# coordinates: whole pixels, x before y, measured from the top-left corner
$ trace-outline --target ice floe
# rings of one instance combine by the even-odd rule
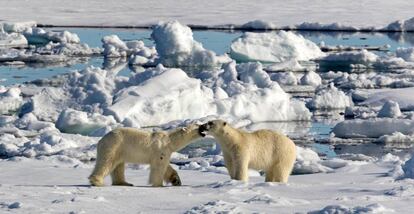
[[[233,41],[230,48],[230,56],[238,62],[261,61],[259,62],[273,62],[278,63],[290,60],[300,60],[304,61],[322,57],[324,54],[317,45],[301,36],[291,32],[283,31],[277,31],[279,32],[263,33],[245,33],[239,38]]]

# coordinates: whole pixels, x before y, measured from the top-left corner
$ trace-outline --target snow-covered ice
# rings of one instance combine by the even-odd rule
[[[280,63],[291,60],[299,60],[304,61],[319,58],[325,56],[318,46],[311,41],[304,38],[303,37],[292,32],[278,31],[279,32],[263,33],[246,33],[232,42],[230,49],[230,56],[237,61],[242,62],[255,61]]]

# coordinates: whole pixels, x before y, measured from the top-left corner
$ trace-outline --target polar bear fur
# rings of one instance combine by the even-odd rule
[[[205,136],[206,133],[213,135],[222,148],[225,164],[232,179],[248,181],[248,168],[259,170],[264,170],[266,175],[265,182],[288,182],[288,178],[292,171],[296,157],[296,147],[293,141],[284,135],[271,130],[259,130],[251,133],[231,127],[227,122],[220,120],[214,120],[200,126],[200,133]]]
[[[194,124],[184,128],[179,128],[171,132],[160,131],[156,132],[148,132],[139,130],[132,128],[119,128],[108,133],[97,143],[97,156],[95,168],[89,178],[91,185],[98,186],[104,186],[103,179],[109,174],[111,174],[112,180],[112,185],[132,186],[132,184],[126,182],[124,172],[126,163],[150,164],[150,174],[149,183],[156,187],[163,186],[163,181],[172,183],[172,185],[177,186],[181,185],[180,179],[176,171],[170,165],[170,157],[172,153],[184,147],[196,139],[201,137],[199,130],[199,126]]]

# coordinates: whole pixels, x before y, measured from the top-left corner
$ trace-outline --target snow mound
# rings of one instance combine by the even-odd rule
[[[317,45],[301,36],[291,32],[282,31],[266,33],[244,33],[241,37],[234,40],[231,45],[230,50],[230,57],[239,62],[259,61],[262,62],[282,62],[294,59],[304,61],[319,58],[324,56],[324,54]]]
[[[213,94],[211,90],[202,86],[200,80],[188,77],[186,73],[180,69],[169,69],[159,68],[158,73],[152,76],[152,77],[136,86],[132,86],[124,89],[115,94],[113,105],[107,108],[106,113],[114,116],[119,122],[125,122],[127,126],[132,123],[141,126],[157,125],[184,118],[189,119],[195,119],[209,115],[215,112],[214,104],[212,106],[213,98]]]
[[[402,114],[399,107],[398,103],[391,100],[390,100],[386,102],[385,102],[383,106],[380,110],[377,116],[380,117],[386,117],[393,118],[400,117]]]
[[[319,90],[313,98],[312,100],[307,103],[307,106],[311,109],[344,109],[352,105],[352,101],[351,97],[348,96],[342,91],[337,88],[331,83],[327,88]]]
[[[414,62],[414,48],[410,47],[412,48],[398,48],[396,51],[396,56],[401,58],[405,60],[406,61],[410,62]]]
[[[316,211],[308,212],[308,214],[345,214],[366,213],[383,213],[394,212],[394,210],[390,209],[389,209],[378,203],[373,203],[375,204],[371,204],[364,206],[349,207],[342,205],[331,205],[327,206],[321,210]]]
[[[217,66],[231,60],[225,55],[221,56],[217,56],[213,51],[204,49],[202,44],[194,40],[192,31],[189,27],[181,24],[177,21],[169,21],[171,22],[160,23],[154,27],[151,36],[156,44],[156,48],[159,58],[157,62],[169,67],[180,66]]]
[[[409,119],[382,118],[374,118],[376,119],[363,120],[359,119],[351,120],[344,121],[339,123],[334,127],[332,131],[336,137],[343,138],[378,138],[384,135],[391,135],[396,132],[399,132],[405,135],[410,135],[414,133],[414,121]]]
[[[398,20],[389,24],[388,26],[382,29],[382,30],[389,31],[395,31],[399,32],[408,31],[414,31],[414,17],[407,20]]]

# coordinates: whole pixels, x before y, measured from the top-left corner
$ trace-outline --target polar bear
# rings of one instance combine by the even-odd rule
[[[296,157],[296,147],[293,141],[284,135],[274,131],[268,130],[259,130],[251,133],[238,129],[232,127],[223,120],[213,120],[200,126],[199,130],[201,135],[211,134],[218,142],[221,145],[225,164],[232,179],[248,181],[248,168],[259,170],[264,170],[266,175],[265,182],[281,182],[286,183],[292,171]]]
[[[104,186],[103,178],[111,173],[112,181],[112,185],[132,186],[132,184],[126,182],[124,173],[125,169],[125,163],[129,163],[150,164],[150,176],[149,181],[152,186],[157,187],[163,186],[163,181],[170,182],[175,186],[180,186],[181,182],[177,172],[169,165],[171,153],[179,150],[189,144],[194,140],[201,137],[199,130],[199,125],[192,124],[186,127],[177,129],[170,132],[161,131],[155,132],[150,132],[142,131],[132,128],[119,128],[108,133],[97,143],[97,156],[95,168],[89,178],[91,185],[96,186]]]

